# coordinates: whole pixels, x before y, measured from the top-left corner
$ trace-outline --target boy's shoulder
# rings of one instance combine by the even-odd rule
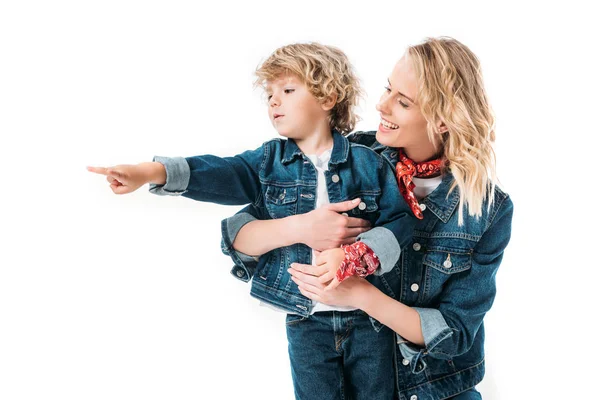
[[[379,167],[381,167],[385,158],[382,153],[387,147],[376,141],[375,134],[377,132],[354,132],[347,136],[351,148],[350,156],[354,159],[358,158],[367,162],[372,162],[377,161]]]
[[[378,152],[382,151],[387,147],[376,141],[376,131],[357,131],[348,135],[347,138],[352,144],[356,144],[368,147]]]

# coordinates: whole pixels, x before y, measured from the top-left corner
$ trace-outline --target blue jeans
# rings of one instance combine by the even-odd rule
[[[286,320],[289,353],[296,400],[390,400],[394,398],[395,390],[394,361],[393,357],[395,342],[393,332],[385,326],[378,332],[375,331],[366,313],[360,310],[346,312],[330,311],[318,312],[307,317],[288,314]]]

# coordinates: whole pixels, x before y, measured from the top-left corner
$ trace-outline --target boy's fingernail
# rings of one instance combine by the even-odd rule
[[[358,203],[360,199],[358,198],[353,200],[352,199],[352,203]]]

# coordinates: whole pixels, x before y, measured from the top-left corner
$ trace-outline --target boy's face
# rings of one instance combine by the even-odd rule
[[[308,90],[305,84],[297,77],[293,75],[282,75],[274,80],[267,82],[266,88],[266,92],[268,96],[268,111],[269,117],[273,125],[280,135],[293,139],[304,139],[316,132],[324,127],[328,127],[328,118],[329,112],[327,108],[318,102],[318,101]]]

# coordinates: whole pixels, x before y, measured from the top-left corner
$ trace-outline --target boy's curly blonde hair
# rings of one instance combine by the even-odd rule
[[[267,83],[287,74],[292,74],[298,77],[307,87],[310,93],[321,103],[331,96],[335,96],[336,102],[329,115],[329,126],[343,134],[347,134],[353,130],[359,119],[355,113],[355,109],[363,93],[358,79],[346,55],[337,48],[316,43],[298,43],[284,46],[277,49],[257,68],[255,86],[265,88]]]

